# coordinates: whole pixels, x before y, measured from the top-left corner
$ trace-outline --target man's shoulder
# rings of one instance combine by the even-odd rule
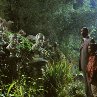
[[[86,42],[95,42],[95,40],[91,37],[87,38],[86,37]]]

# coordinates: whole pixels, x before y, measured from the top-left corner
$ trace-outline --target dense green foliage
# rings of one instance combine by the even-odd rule
[[[75,83],[73,87],[70,83],[74,83],[73,80],[74,79],[72,71],[73,64],[70,64],[66,58],[62,55],[62,52],[57,52],[58,53],[59,53],[61,57],[61,54],[63,58],[59,60],[59,55],[57,59],[56,52],[56,50],[54,53],[54,51],[49,49],[44,49],[48,52],[49,50],[49,57],[43,56],[42,55],[42,54],[45,55],[41,52],[37,58],[39,58],[40,57],[47,60],[49,62],[45,63],[41,60],[37,60],[35,61],[37,53],[35,51],[37,50],[32,49],[34,45],[34,43],[30,41],[26,38],[22,36],[19,34],[17,34],[17,36],[19,40],[20,43],[18,44],[14,50],[16,52],[11,52],[10,50],[11,53],[15,53],[16,56],[10,56],[1,61],[0,62],[0,75],[1,73],[0,80],[0,96],[7,96],[7,97],[11,96],[18,97],[16,96],[25,97],[32,97],[30,96],[39,97],[51,97],[49,96],[56,97],[61,97],[68,96],[82,95],[82,97],[83,97],[84,94],[83,87],[77,86],[76,87]],[[14,34],[10,32],[6,32],[5,35],[4,40],[8,40],[10,41],[5,41],[9,44],[14,42],[9,40],[9,36],[15,35]],[[77,85],[82,85],[82,83],[80,82],[75,82],[79,84]],[[40,45],[37,49],[39,52]],[[80,90],[81,92],[79,93],[78,91]],[[46,46],[43,48],[42,49],[46,48]],[[49,47],[52,48],[54,47]],[[53,53],[53,58],[52,56]],[[56,49],[58,49],[57,47]],[[34,55],[33,53],[34,51]],[[51,61],[53,60],[53,62]],[[52,60],[51,59],[52,57]],[[78,73],[78,70],[77,71]]]
[[[8,20],[10,20],[14,21],[13,29],[14,31],[18,31],[20,29],[24,29],[25,32],[27,32],[27,34],[31,34],[35,35],[37,33],[42,33],[47,36],[45,37],[50,39],[50,41],[57,41],[60,45],[60,47],[61,49],[68,58],[71,57],[73,57],[69,59],[72,61],[72,59],[76,59],[78,57],[78,54],[77,55],[77,57],[73,55],[76,53],[78,53],[79,44],[80,44],[80,31],[81,27],[85,26],[89,28],[92,35],[93,34],[94,35],[96,31],[95,27],[97,26],[96,19],[97,12],[96,1],[92,0],[87,1],[87,0],[47,0],[46,1],[42,0],[27,0],[29,1],[23,0],[2,0],[0,4],[2,5],[1,8],[1,16]]]
[[[97,30],[97,4],[96,0],[0,0],[0,16],[8,21],[8,20],[12,20],[14,23],[11,28],[13,33],[17,32],[21,29],[23,29],[27,34],[28,35],[30,34],[35,35],[38,33],[42,33],[45,35],[46,39],[49,39],[52,45],[55,41],[59,43],[58,49],[61,54],[65,55],[66,58],[62,64],[62,62],[56,63],[59,61],[57,57],[56,53],[51,50],[47,49],[45,50],[45,54],[40,53],[42,54],[40,55],[45,57],[45,59],[50,60],[51,64],[48,65],[51,65],[44,68],[43,69],[43,70],[41,78],[39,77],[33,79],[35,76],[32,71],[33,69],[34,71],[34,66],[30,64],[34,59],[33,55],[34,54],[30,55],[32,47],[34,43],[33,43],[26,38],[25,38],[21,36],[19,41],[23,41],[17,46],[17,52],[21,57],[22,55],[22,61],[21,59],[22,64],[19,69],[18,76],[19,74],[19,79],[14,81],[11,83],[7,85],[1,82],[0,83],[0,93],[8,96],[11,95],[23,97],[31,97],[32,95],[36,97],[40,96],[43,97],[43,95],[48,95],[47,92],[50,93],[52,89],[53,93],[53,94],[57,95],[55,96],[52,95],[52,97],[71,97],[71,95],[75,97],[79,97],[75,95],[82,93],[82,97],[84,93],[83,89],[82,84],[83,83],[77,82],[75,83],[72,80],[72,74],[69,67],[68,66],[69,64],[76,65],[78,64],[79,53],[79,49],[81,41],[80,32],[81,27],[85,26],[89,28],[90,34],[90,36],[94,37],[94,38],[97,42],[97,36],[96,38]],[[4,75],[6,80],[6,76],[0,71],[3,79]],[[51,87],[49,89],[45,86],[46,85]],[[4,72],[8,69],[4,68],[3,70]],[[28,76],[30,74],[34,76],[32,77],[33,76]],[[82,92],[77,91],[77,89],[81,91]],[[7,33],[8,35],[9,37],[9,33]],[[7,41],[10,39],[6,39]],[[53,59],[54,57],[54,61],[53,63]],[[72,83],[74,83],[73,87]],[[1,81],[1,76],[0,79]],[[69,94],[67,93],[70,92]]]

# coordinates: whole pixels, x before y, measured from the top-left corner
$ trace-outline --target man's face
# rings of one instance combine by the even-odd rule
[[[82,37],[85,38],[88,36],[87,32],[82,29],[81,32]]]
[[[81,29],[81,34],[83,38],[86,38],[88,35],[88,29],[85,27]]]

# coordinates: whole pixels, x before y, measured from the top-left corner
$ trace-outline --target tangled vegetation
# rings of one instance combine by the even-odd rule
[[[19,97],[85,97],[83,85],[83,82],[79,81],[79,78],[76,82],[75,80],[76,79],[76,74],[80,75],[77,67],[79,56],[79,48],[81,40],[80,34],[79,31],[81,27],[85,26],[89,28],[90,30],[90,35],[95,38],[96,42],[97,40],[97,36],[96,38],[97,30],[97,8],[97,4],[96,0],[40,0],[0,0],[0,16],[5,19],[2,20],[0,17],[0,23],[1,24],[3,24],[3,30],[1,26],[0,24],[0,27],[0,82],[0,96],[3,97],[12,97],[10,96]],[[19,30],[22,29],[24,30]]]
[[[16,97],[57,97],[61,97],[69,95],[75,95],[75,94],[70,94],[68,91],[68,90],[75,91],[79,89],[72,90],[70,83],[72,83],[74,78],[71,70],[72,68],[72,66],[68,61],[65,56],[60,50],[58,47],[58,46],[57,42],[53,43],[50,42],[49,39],[46,40],[44,35],[41,33],[39,33],[35,36],[30,36],[32,35],[24,36],[26,35],[24,31],[22,30],[16,33],[9,32],[6,25],[4,27],[4,21],[2,20],[3,25],[2,23],[1,29],[3,26],[4,28],[0,33],[0,75],[1,73],[0,80],[0,96],[9,97],[13,96]],[[80,95],[77,92],[76,95]]]

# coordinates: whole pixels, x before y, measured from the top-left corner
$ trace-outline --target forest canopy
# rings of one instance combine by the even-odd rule
[[[88,27],[90,31],[91,36],[92,36],[96,39],[95,35],[97,28],[97,1],[95,0],[55,0],[0,0],[0,15],[1,17],[7,19],[5,20],[10,20],[14,22],[12,29],[13,32],[16,32],[20,30],[18,29],[23,29],[27,34],[28,35],[30,34],[35,35],[38,33],[42,33],[53,42],[56,41],[60,44],[60,48],[64,53],[67,57],[73,57],[73,58],[77,56],[78,58],[78,55],[74,56],[74,53],[78,52],[80,41],[80,29],[84,26]]]
[[[79,52],[80,45],[82,40],[81,41],[80,29],[83,27],[87,27],[89,30],[90,36],[94,38],[97,43],[97,0],[0,0],[0,20],[4,19],[3,20],[5,24],[3,25],[6,29],[8,27],[7,31],[0,31],[5,33],[1,33],[0,36],[1,45],[0,43],[1,54],[2,56],[2,49],[6,50],[7,45],[8,47],[10,52],[7,52],[8,56],[4,57],[0,57],[4,61],[0,60],[1,69],[0,67],[0,96],[5,95],[4,97],[11,95],[11,96],[20,97],[45,97],[59,97],[84,97],[82,96],[77,96],[83,94],[84,96],[84,91],[83,87],[82,82],[76,82],[75,80],[77,73],[78,75],[80,74],[78,70]],[[33,62],[36,60],[34,60],[37,56],[41,59],[43,59],[42,62]],[[42,35],[42,40],[37,41],[38,35]],[[28,40],[29,36],[30,36],[36,39],[36,41],[34,40]],[[12,58],[10,58],[10,54],[12,54],[16,56]],[[44,66],[43,61],[45,59],[46,62]],[[13,49],[11,49],[15,47],[16,51]],[[15,41],[10,40],[12,39],[15,40]],[[47,61],[49,61],[48,63],[47,65]],[[4,48],[1,47],[4,46]],[[25,33],[20,33],[23,32]],[[3,40],[4,37],[4,42]]]

